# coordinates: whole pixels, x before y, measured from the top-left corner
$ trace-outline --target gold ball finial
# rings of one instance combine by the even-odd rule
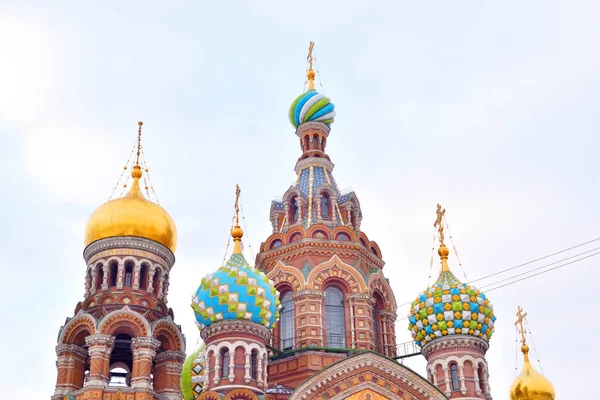
[[[315,78],[315,72],[313,70],[309,70],[307,74],[307,77],[312,80]]]
[[[521,348],[522,353],[526,355],[529,353],[529,346],[527,344],[523,344]]]
[[[139,125],[141,127],[143,124],[142,120],[141,122],[140,120],[138,123],[138,127]]]
[[[439,257],[446,258],[449,256],[449,251],[448,247],[444,244],[441,244],[438,250]]]
[[[140,166],[139,165],[135,165],[133,168],[131,176],[135,179],[138,179],[142,177],[142,171]]]
[[[243,231],[240,226],[236,225],[236,226],[232,228],[231,232],[232,238],[240,240],[243,236]]]

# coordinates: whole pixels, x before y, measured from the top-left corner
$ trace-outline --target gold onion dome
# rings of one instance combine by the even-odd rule
[[[140,165],[134,165],[132,173],[133,183],[128,193],[123,197],[106,202],[93,213],[88,222],[85,232],[85,246],[104,238],[127,236],[139,237],[155,241],[165,246],[174,252],[177,244],[177,233],[175,224],[170,215],[159,205],[145,198],[140,188],[139,180],[143,174]]]
[[[510,400],[555,400],[555,391],[551,382],[546,378],[535,370],[531,364],[528,356],[529,348],[525,343],[521,349],[524,355],[524,364],[520,375],[512,383],[510,391]]]

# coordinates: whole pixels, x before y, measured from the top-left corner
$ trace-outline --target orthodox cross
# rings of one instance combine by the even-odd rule
[[[310,40],[308,52],[307,59],[309,63],[309,70],[312,70],[313,64],[313,58],[312,54],[314,46],[314,42]]]
[[[444,246],[444,239],[443,226],[442,219],[445,214],[445,209],[442,210],[441,205],[437,203],[437,208],[436,212],[437,216],[436,220],[434,224],[434,227],[438,228],[440,244]]]
[[[524,346],[526,343],[525,330],[523,326],[523,322],[527,316],[527,312],[523,313],[523,309],[519,306],[518,305],[517,320],[515,323],[515,326],[518,326],[519,329],[521,334],[521,341]]]
[[[137,146],[136,165],[137,166],[139,166],[139,161],[141,149],[141,131],[143,123],[144,122],[140,121],[138,123],[138,131]]]
[[[234,204],[235,211],[236,225],[239,225],[239,199],[241,191],[240,187],[236,183],[236,195],[235,206]]]

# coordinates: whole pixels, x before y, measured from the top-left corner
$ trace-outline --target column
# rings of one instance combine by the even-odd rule
[[[57,377],[57,382],[54,395],[63,395],[71,391],[81,388],[83,384],[87,353],[85,349],[79,346],[72,344],[64,344],[56,346],[56,352],[58,357],[56,363],[58,372]]]
[[[356,231],[360,231],[361,220],[362,218],[360,215],[360,210],[356,208],[353,210],[354,216],[355,225],[354,227]]]
[[[450,397],[452,391],[451,386],[450,378],[449,373],[449,369],[447,363],[443,368],[445,379],[445,388],[444,392],[448,398],[449,397]]]
[[[109,379],[110,356],[114,345],[114,337],[103,334],[97,334],[86,337],[85,341],[88,346],[88,351],[90,359],[90,369],[88,381],[86,386],[98,386],[103,387],[108,383]]]
[[[309,347],[324,347],[323,334],[322,305],[324,297],[324,292],[317,290],[306,289],[295,293],[292,296],[295,308],[295,319],[294,348]]]
[[[285,213],[284,218],[284,225],[283,230],[286,231],[289,229],[290,214],[289,209],[289,202],[286,201],[284,204],[284,209]]]
[[[154,390],[159,394],[170,400],[181,400],[180,385],[180,377],[184,360],[185,360],[185,353],[179,351],[167,350],[158,354],[155,358]]]
[[[346,225],[350,227],[352,227],[352,205],[350,204],[349,203],[346,207],[347,218],[347,222]]]
[[[138,290],[140,285],[140,275],[141,265],[137,264],[136,264],[134,268],[134,275],[133,286],[133,290]]]
[[[104,265],[103,268],[103,280],[101,288],[104,291],[108,290],[108,281],[110,269],[110,266],[108,265]]]
[[[148,273],[148,277],[147,290],[146,290],[148,294],[152,294],[154,289],[154,285],[153,287],[154,281],[154,277],[156,269],[155,265],[154,267],[153,265],[151,268],[150,266]]]
[[[303,203],[300,199],[299,195],[295,200],[298,208],[298,218],[295,222],[294,224],[297,225],[302,225],[303,223],[303,208],[302,210]]]
[[[142,388],[151,390],[152,386],[151,377],[152,365],[156,352],[160,345],[161,342],[151,337],[139,337],[132,339],[131,347],[133,354],[132,383],[131,386],[134,388]]]
[[[161,274],[159,278],[158,291],[157,295],[158,299],[162,299],[164,291],[164,287],[163,287],[165,279],[165,278],[164,274]]]
[[[330,199],[331,203],[331,215],[332,225],[336,227],[338,220],[339,216],[338,214],[337,197],[333,196],[332,195]]]
[[[97,269],[94,267],[91,271],[86,274],[86,282],[85,293],[84,297],[88,297],[91,294],[96,294]]]
[[[246,384],[248,384],[249,383],[251,379],[250,370],[250,362],[251,352],[247,351],[245,353],[245,372],[244,379]]]
[[[228,379],[230,383],[233,383],[235,379],[235,352],[236,352],[235,348],[229,350],[229,372]]]
[[[321,206],[322,199],[322,195],[316,195],[314,199],[314,203],[316,204],[316,221],[317,223],[321,223],[323,222]]]
[[[119,290],[123,289],[124,275],[125,269],[125,265],[122,263],[121,262],[118,266],[117,279],[117,289]]]
[[[167,302],[167,297],[170,284],[169,281],[168,276],[164,283],[164,287],[163,300],[166,304]]]
[[[460,384],[460,389],[462,394],[466,396],[467,390],[465,382],[464,369],[464,364],[460,364],[458,367]]]
[[[475,389],[475,393],[478,397],[479,396],[483,393],[482,392],[480,384],[480,380],[478,370],[479,369],[474,366],[473,367],[474,375]]]
[[[257,371],[257,386],[259,387],[263,387],[263,383],[266,389],[267,385],[267,381],[265,377],[263,381],[263,363],[266,363],[266,361],[264,361],[263,357],[261,357],[258,351],[256,351]],[[265,365],[265,372],[266,370],[266,364]]]
[[[388,310],[381,310],[381,319],[384,324],[384,328],[382,332],[384,345],[386,346],[386,352],[385,352],[388,357],[393,357],[396,355],[395,340],[395,333],[394,328],[397,315],[394,311]]]

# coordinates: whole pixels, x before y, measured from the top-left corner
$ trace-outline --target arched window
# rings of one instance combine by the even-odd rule
[[[321,202],[321,214],[323,218],[330,218],[330,202],[329,195],[325,193],[322,195]]]
[[[383,342],[381,341],[379,317],[379,308],[377,305],[373,308],[372,312],[373,324],[374,342],[376,351],[383,354]]]
[[[118,334],[115,338],[114,346],[110,356],[109,366],[109,386],[130,386],[131,382],[131,372],[133,365],[133,354],[131,348],[132,340],[130,336],[126,334]]]
[[[133,263],[129,261],[125,265],[125,273],[124,286],[128,287],[132,285],[133,264]]]
[[[318,137],[319,136],[315,135],[313,137],[313,149],[318,149]]]
[[[304,151],[308,151],[309,149],[309,137],[308,135],[304,137],[304,142],[305,146],[304,147]]]
[[[328,287],[325,291],[325,308],[326,326],[327,346],[335,348],[346,348],[346,335],[344,303],[343,304],[344,297],[342,291],[335,287]]]
[[[96,267],[97,274],[96,279],[96,290],[101,290],[104,278],[104,271],[103,266],[102,264],[98,264]]]
[[[225,348],[221,350],[221,361],[220,359],[221,365],[221,377],[224,378],[228,376],[229,374],[229,349]]]
[[[294,346],[294,303],[292,297],[292,292],[287,291],[280,300],[282,308],[280,315],[280,346],[282,350],[291,350]]]
[[[460,390],[459,381],[459,376],[458,371],[457,364],[453,363],[450,367],[451,373],[452,387],[452,391],[456,391]]]
[[[299,211],[298,202],[297,198],[293,198],[291,201],[292,211],[292,222],[296,222],[299,218]]]
[[[111,264],[110,269],[110,276],[109,274],[110,280],[110,286],[116,286],[117,282],[118,268],[118,264],[115,262]]]
[[[157,267],[153,276],[153,294],[156,295],[158,294],[159,285],[159,281],[160,277],[162,271],[158,268]]]
[[[485,382],[485,374],[484,369],[482,364],[479,364],[478,371],[479,382],[480,388],[483,393],[486,393]]]
[[[148,265],[144,263],[141,267],[140,271],[139,282],[139,288],[143,290],[147,288]]]
[[[250,362],[251,379],[256,380],[257,380],[258,374],[258,354],[257,350],[253,349],[251,353]]]

